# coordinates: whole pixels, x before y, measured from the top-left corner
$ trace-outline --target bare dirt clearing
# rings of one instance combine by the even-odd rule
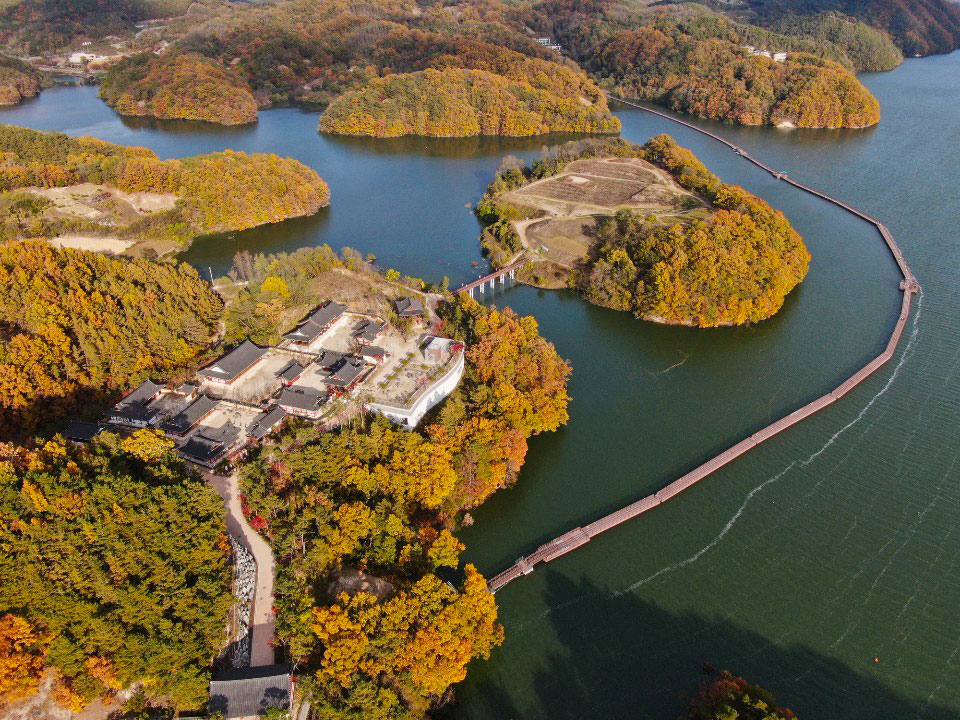
[[[61,217],[71,217],[104,222],[108,224],[120,224],[124,221],[128,222],[153,213],[174,209],[177,199],[176,195],[143,192],[127,193],[102,185],[84,183],[72,186],[49,188],[28,188],[29,192],[49,200],[52,204],[51,212]]]
[[[71,248],[115,254],[120,254],[133,245],[133,241],[110,237],[91,236],[76,234],[72,234],[55,237],[50,240],[50,244],[63,248]]]
[[[551,276],[572,268],[585,256],[594,241],[593,232],[597,221],[622,209],[627,209],[655,215],[666,224],[689,221],[710,215],[711,207],[705,200],[679,186],[669,173],[640,158],[605,158],[578,160],[567,164],[559,174],[530,184],[502,195],[502,200],[513,204],[538,209],[545,218],[515,221],[513,225],[530,257],[551,264]]]
[[[568,164],[559,175],[537,181],[504,195],[505,201],[542,210],[552,215],[577,216],[599,214],[611,214],[619,209],[640,209],[661,210],[678,206],[682,203],[704,205],[703,201],[681,187],[665,172],[645,161],[637,158],[581,159]]]

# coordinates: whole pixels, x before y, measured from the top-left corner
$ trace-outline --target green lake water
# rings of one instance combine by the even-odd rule
[[[475,662],[444,717],[457,719],[672,718],[680,714],[682,694],[695,691],[704,663],[734,670],[775,691],[802,719],[960,718],[960,531],[960,146],[960,53],[907,62],[894,72],[862,76],[885,110],[882,124],[867,131],[788,131],[707,124],[771,166],[864,209],[889,225],[924,289],[893,362],[836,404],[729,465],[686,493],[508,586],[497,595],[507,639],[488,662]],[[570,423],[560,432],[533,439],[519,482],[474,513],[475,524],[462,533],[469,560],[490,576],[544,541],[648,494],[757,429],[827,391],[883,350],[900,308],[899,273],[873,227],[762,172],[714,141],[639,110],[617,108],[628,141],[668,131],[726,181],[743,185],[786,213],[814,255],[809,275],[774,319],[753,327],[708,331],[654,326],[586,303],[571,294],[520,287],[498,292],[493,301],[537,317],[542,331],[574,366]],[[477,201],[503,154],[534,158],[542,145],[562,138],[377,141],[327,138],[315,134],[316,115],[296,109],[270,110],[252,128],[206,128],[188,124],[121,120],[87,88],[60,88],[0,113],[0,121],[150,147],[166,158],[229,148],[291,155],[314,167],[331,184],[332,205],[316,217],[196,242],[184,257],[203,271],[223,274],[236,250],[274,251],[321,243],[376,253],[379,264],[434,280],[446,274],[455,285],[478,274],[478,224],[466,205]]]

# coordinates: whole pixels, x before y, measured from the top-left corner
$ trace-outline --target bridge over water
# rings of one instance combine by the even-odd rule
[[[475,290],[482,295],[486,286],[489,282],[491,292],[493,291],[498,280],[502,283],[505,283],[507,278],[514,279],[516,270],[527,262],[522,256],[521,258],[476,280],[466,284],[457,289],[455,293],[461,293],[466,292],[473,298]]]

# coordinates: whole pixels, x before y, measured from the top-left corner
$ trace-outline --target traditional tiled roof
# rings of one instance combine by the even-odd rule
[[[328,394],[309,387],[292,387],[283,389],[277,402],[280,406],[293,408],[310,411],[316,410],[319,407],[326,401]]]
[[[365,342],[372,342],[382,332],[384,325],[376,321],[368,320],[361,324],[357,329],[355,333],[355,336],[358,341]]]
[[[329,375],[322,378],[324,383],[331,386],[344,388],[353,383],[363,370],[364,364],[361,359],[347,356],[331,368]]]
[[[149,402],[162,390],[162,386],[155,383],[147,379],[139,386],[121,400],[117,405],[142,405]]]
[[[219,461],[239,438],[240,430],[231,423],[227,422],[219,428],[203,428],[193,435],[179,450],[180,454],[202,464],[210,465]]]
[[[157,410],[148,406],[149,402],[153,400],[162,389],[162,386],[147,380],[131,392],[115,405],[110,415],[121,422],[135,423],[149,423],[159,414]]]
[[[284,339],[302,343],[309,343],[313,341],[325,331],[324,327],[315,324],[309,321],[307,321],[294,330],[284,335]]]
[[[286,418],[286,414],[281,407],[274,407],[270,411],[262,413],[255,418],[253,422],[247,429],[248,434],[256,440],[260,440],[267,435],[280,423]]]
[[[308,321],[322,327],[326,327],[336,320],[347,310],[346,306],[340,304],[329,300],[328,302],[316,310],[308,317]]]
[[[386,350],[379,346],[361,346],[359,349],[359,353],[363,358],[386,357]]]
[[[329,301],[311,313],[307,318],[297,329],[286,334],[284,338],[295,342],[310,343],[320,335],[348,309],[344,306],[334,302]]]
[[[103,426],[96,423],[80,421],[70,421],[62,433],[65,438],[78,442],[88,442],[91,440],[103,430]]]
[[[233,670],[210,681],[210,699],[208,705],[208,713],[221,712],[226,719],[248,717],[256,717],[264,714],[271,708],[288,709],[291,701],[291,667],[287,665],[274,665]]]
[[[217,407],[218,401],[202,394],[182,410],[162,424],[162,429],[181,435],[185,434],[195,425]]]
[[[212,379],[217,379],[225,381],[231,381],[248,369],[262,357],[267,351],[246,340],[217,361],[198,372],[199,376]]]
[[[319,367],[325,369],[329,369],[341,362],[346,355],[345,353],[328,350],[322,350],[316,362]]]
[[[305,368],[298,362],[292,359],[289,363],[276,373],[276,377],[287,382],[293,382],[304,372]]]
[[[395,303],[397,314],[402,317],[422,316],[424,312],[422,304],[418,299],[410,297],[405,297],[396,300]]]

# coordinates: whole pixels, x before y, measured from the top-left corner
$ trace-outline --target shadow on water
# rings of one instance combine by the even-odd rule
[[[704,677],[703,668],[708,662],[718,669],[728,669],[774,692],[780,704],[793,709],[801,719],[828,718],[894,720],[917,717],[927,720],[955,720],[957,713],[945,707],[917,704],[891,690],[870,673],[876,666],[871,658],[864,658],[863,668],[853,668],[800,644],[784,644],[721,618],[708,618],[695,613],[673,613],[630,593],[614,597],[587,579],[575,582],[547,569],[547,586],[542,605],[554,608],[577,597],[590,596],[591,613],[580,613],[575,623],[562,608],[550,615],[552,630],[563,650],[547,655],[529,679],[534,707],[517,708],[510,698],[518,695],[503,686],[515,680],[510,675],[511,645],[524,642],[507,629],[506,647],[495,651],[493,661],[473,665],[470,670],[480,677],[499,670],[499,676],[478,678],[475,684],[458,691],[458,702],[439,715],[445,719],[476,717],[507,719],[625,718],[665,720],[678,717]]]
[[[255,133],[257,127],[256,123],[249,123],[241,125],[225,125],[197,120],[160,119],[149,117],[128,116],[116,114],[123,126],[132,130],[145,130],[160,131],[174,136],[178,135],[190,138],[205,134],[219,139],[223,138],[228,143],[238,138],[252,137]]]
[[[321,138],[333,145],[339,146],[354,153],[385,155],[438,157],[446,159],[471,159],[481,157],[498,157],[513,152],[525,152],[545,146],[552,146],[591,136],[582,134],[558,133],[529,137],[474,136],[461,138],[438,138],[411,136],[392,138],[377,138],[327,134],[323,133]]]

